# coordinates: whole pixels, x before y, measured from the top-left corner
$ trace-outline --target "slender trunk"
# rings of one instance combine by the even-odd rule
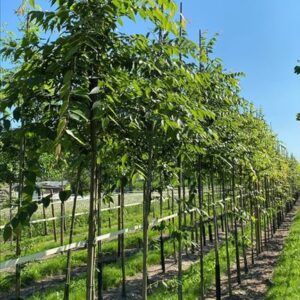
[[[97,186],[97,226],[97,233],[99,237],[102,233],[102,217],[101,213],[102,203],[102,199],[101,195],[102,191],[101,166],[99,165],[98,164],[96,173],[97,172],[96,176],[97,178],[96,182]],[[102,241],[98,241],[97,246],[98,246],[97,257],[97,279],[98,291],[97,289],[98,295],[98,299],[101,300],[103,299],[103,267],[102,246]]]
[[[120,243],[121,253],[121,260],[122,280],[122,297],[125,298],[126,298],[126,282],[125,263],[125,251],[124,234],[123,234],[119,237],[121,237]],[[124,229],[124,204],[125,200],[124,188],[124,184],[125,178],[122,178],[121,180],[120,195],[120,208],[121,212],[120,215],[120,221],[121,229]]]
[[[240,219],[240,223],[242,239],[242,248],[244,264],[244,272],[247,273],[248,273],[248,266],[246,253],[246,249],[244,231],[244,221],[241,215]],[[241,211],[245,211],[244,205],[243,192],[242,185],[243,183],[242,178],[243,180],[242,170],[242,166],[240,169],[240,207]]]
[[[60,241],[61,247],[64,243],[64,201],[61,201],[61,214],[60,221],[61,219],[60,228]]]
[[[96,229],[95,224],[96,224],[95,215],[95,190],[96,186],[95,182],[96,174],[96,155],[97,151],[96,138],[96,122],[94,118],[93,105],[95,101],[95,96],[91,95],[92,100],[90,110],[90,119],[89,117],[90,125],[90,142],[91,148],[90,153],[91,157],[90,164],[90,194],[89,211],[88,230],[87,253],[88,251],[87,263],[86,300],[93,300],[95,295],[94,277],[95,257],[95,233]],[[92,88],[97,85],[97,81],[93,80]]]
[[[272,218],[270,214],[270,195],[269,186],[269,182],[266,176],[265,178],[265,183],[266,197],[266,201],[267,219],[267,229],[268,241],[270,240],[272,233]]]
[[[209,240],[212,244],[213,242],[213,236],[212,227],[211,220],[212,222],[211,215],[211,196],[210,192],[211,188],[210,178],[208,178],[208,230]]]
[[[20,162],[19,171],[19,189],[18,198],[17,213],[19,213],[22,205],[22,196],[24,180],[24,176],[25,158],[25,136],[23,133],[20,144],[20,159],[19,164]],[[21,293],[21,267],[18,263],[16,266],[16,299],[20,299]],[[21,238],[21,229],[17,231],[16,238],[16,257],[19,258],[21,254],[21,244],[20,246]],[[23,128],[23,123],[21,127]]]
[[[229,246],[228,235],[228,231],[229,225],[228,227],[228,222],[227,205],[225,187],[225,181],[224,174],[222,171],[222,197],[224,208],[224,212],[225,232],[225,239],[226,259],[227,275],[228,281],[228,285],[229,295],[231,298],[232,294],[231,274],[230,265],[230,261]]]
[[[76,183],[74,199],[73,203],[71,219],[71,223],[69,237],[69,243],[70,245],[73,241],[73,236],[75,221],[75,216],[77,200],[77,197],[79,189],[79,185],[81,170],[79,166],[77,173],[76,179]],[[71,277],[71,250],[69,249],[67,253],[67,258],[66,275],[66,279],[64,293],[64,298],[65,300],[69,300],[70,285]]]
[[[251,260],[252,266],[254,263],[254,228],[253,219],[254,215],[253,208],[253,191],[251,181],[251,177],[250,179],[250,190],[249,188],[250,194],[249,198],[250,202],[250,227],[251,233],[250,231],[251,241]]]
[[[196,249],[194,249],[194,251],[198,248],[199,242],[199,231],[198,233],[199,228],[199,224],[198,219],[199,221],[198,215],[196,209],[193,214],[193,222],[194,226],[195,238]],[[197,187],[195,187],[195,192],[194,190],[195,195],[194,196],[194,200],[193,204],[194,208],[197,208]],[[196,180],[196,185],[197,183],[197,170],[194,175]]]
[[[257,196],[255,198],[255,208],[256,228],[256,255],[258,255],[261,251],[261,238],[260,219],[260,213],[258,199],[257,195],[258,196],[260,195],[259,190],[259,186],[257,182],[256,187],[256,192]]]
[[[236,260],[237,276],[237,281],[240,285],[241,281],[240,267],[239,252],[238,231],[237,222],[237,217],[235,212],[234,221],[234,229],[235,247]],[[236,208],[237,208],[237,204],[235,194],[235,173],[234,166],[233,164],[232,175],[232,201],[235,207]]]
[[[118,194],[118,231],[121,230],[121,196],[122,195]],[[119,258],[121,255],[121,237],[119,234],[118,239],[118,247],[117,254]]]
[[[195,240],[195,235],[197,235],[195,231],[196,231],[195,220],[194,216],[194,212],[190,212],[190,219],[191,235],[191,253],[194,254],[195,252],[195,244],[194,246]],[[191,188],[189,191],[189,198],[191,198]],[[195,203],[193,203],[194,208],[195,207]]]
[[[9,213],[9,217],[10,221],[11,221],[13,217],[12,216],[12,210],[13,206],[12,199],[12,181],[10,181],[9,186],[9,208],[10,206]],[[11,246],[13,242],[13,235],[11,235],[10,242]]]
[[[221,206],[220,210],[221,216],[220,214],[221,228],[222,232],[224,232],[224,207]],[[224,192],[222,188],[219,188],[220,198],[221,199],[223,199],[223,194]],[[220,182],[220,185],[222,185],[222,179]]]
[[[165,273],[165,263],[164,248],[163,231],[163,229],[160,229],[160,257],[162,272]],[[162,218],[163,214],[163,188],[162,179],[160,175],[160,188],[159,195],[160,213],[160,218]]]
[[[174,201],[174,190],[172,187],[171,196],[171,200],[172,214],[176,213],[175,212]],[[174,262],[177,263],[176,245],[176,241],[174,238],[173,241],[173,248]],[[173,217],[172,219],[172,228],[174,229],[175,224],[175,220]]]
[[[213,214],[214,234],[214,241],[215,261],[215,275],[216,295],[216,299],[219,300],[221,299],[221,287],[220,268],[219,254],[218,243],[217,220],[217,214],[215,197],[214,184],[214,178],[212,169],[210,173],[211,189],[211,193],[213,209]],[[214,165],[212,164],[211,168]]]
[[[148,295],[147,291],[148,287],[148,271],[147,260],[148,254],[149,234],[148,230],[149,226],[149,216],[151,205],[151,200],[152,178],[152,161],[153,159],[152,148],[149,154],[149,158],[148,161],[146,182],[144,188],[143,214],[143,263],[142,296],[142,300],[146,300]]]
[[[187,224],[187,214],[186,197],[185,180],[186,179],[182,178],[182,209],[184,220],[184,222],[183,227],[186,228]],[[188,250],[187,243],[185,243],[185,252],[187,256],[188,254]]]
[[[53,218],[55,218],[54,207],[53,196],[53,192],[52,189],[50,193],[51,197],[51,204],[50,202],[51,208],[51,212],[53,220],[52,221],[53,229],[54,241],[57,242],[56,227],[56,220]]]
[[[111,209],[110,211],[111,206],[111,202],[109,201],[108,207],[109,206],[108,221],[108,226],[110,230],[111,228]]]
[[[182,300],[183,299],[182,288],[182,231],[181,233],[182,227],[182,201],[181,196],[182,176],[182,166],[181,157],[178,158],[179,176],[178,195],[178,229],[179,233],[178,238],[178,284],[178,300]]]
[[[199,222],[200,232],[199,230],[200,238],[199,236],[200,242],[200,299],[203,300],[204,298],[204,267],[203,240],[203,225],[204,227],[203,220],[203,186],[201,176],[201,167],[200,156],[198,160],[197,181],[198,196],[199,204],[199,211],[200,209],[199,218]]]
[[[43,215],[44,220],[45,218],[44,225],[44,235],[48,235],[47,223],[46,218],[47,218],[46,213],[46,211],[44,205],[42,205]]]

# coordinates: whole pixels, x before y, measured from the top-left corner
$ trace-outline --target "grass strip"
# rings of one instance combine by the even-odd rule
[[[293,222],[288,236],[285,241],[284,247],[273,273],[272,281],[272,285],[268,291],[266,296],[266,300],[291,300],[300,299],[300,210],[299,210]]]

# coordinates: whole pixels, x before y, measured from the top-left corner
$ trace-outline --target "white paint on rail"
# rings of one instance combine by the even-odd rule
[[[17,265],[21,265],[30,262],[38,260],[61,253],[65,252],[69,250],[78,250],[86,248],[88,241],[82,241],[54,248],[37,253],[15,259],[8,260],[4,262],[0,263],[0,272],[14,267]],[[101,235],[95,238],[94,243],[101,241],[110,240],[114,240],[120,235],[128,233],[133,233],[142,230],[143,226],[141,225],[137,225],[132,227],[123,229],[113,232]],[[176,213],[153,221],[149,225],[150,228],[157,224],[161,223],[163,221],[172,219],[177,217],[179,215]]]

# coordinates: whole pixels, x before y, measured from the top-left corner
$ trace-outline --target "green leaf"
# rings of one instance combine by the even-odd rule
[[[21,117],[21,110],[18,106],[13,112],[13,116],[16,121],[19,121]]]
[[[23,188],[22,192],[22,196],[24,201],[31,201],[33,196],[34,190],[35,189],[34,185],[27,185]]]
[[[26,208],[28,215],[29,213],[29,217],[31,217],[34,212],[38,209],[38,206],[36,202],[32,202],[28,204],[27,209]]]
[[[8,224],[6,224],[4,228],[3,235],[4,242],[5,242],[11,238],[13,231],[10,223]]]
[[[62,135],[62,134],[64,131],[66,127],[67,122],[66,118],[61,118],[58,124],[57,131],[57,139],[59,139]]]
[[[26,171],[24,172],[24,176],[26,179],[27,183],[33,184],[34,186],[36,179],[36,174],[34,172]]]
[[[65,202],[71,195],[71,190],[63,190],[65,191],[60,191],[59,194],[59,199],[63,202]]]
[[[66,132],[66,133],[74,139],[80,144],[84,146],[86,144],[82,141],[76,136],[74,134],[71,130],[67,129]]]
[[[88,119],[81,110],[71,110],[69,113],[72,118],[78,121],[81,118],[86,121],[87,123],[88,121]],[[78,118],[79,116],[80,118]]]
[[[30,218],[28,210],[28,206],[24,208],[22,209],[24,210],[20,211],[20,212],[17,216],[19,223],[20,224],[24,226],[27,225],[29,225],[29,220]]]
[[[11,125],[10,121],[6,119],[2,122],[4,123],[4,128],[7,130],[9,130]]]
[[[51,200],[51,194],[47,196],[42,198],[41,201],[41,202],[44,206],[46,209],[49,205]]]
[[[36,5],[35,3],[35,0],[29,0],[29,3],[34,9]]]
[[[12,222],[10,222],[13,229],[15,230],[18,226],[20,221],[18,217],[17,219],[16,215],[11,221]]]

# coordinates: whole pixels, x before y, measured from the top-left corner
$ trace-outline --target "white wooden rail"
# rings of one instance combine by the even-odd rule
[[[17,265],[21,265],[30,262],[43,259],[47,257],[59,254],[65,252],[69,250],[78,250],[86,248],[88,241],[86,240],[62,246],[50,249],[37,253],[25,256],[15,259],[8,260],[0,263],[0,272],[14,267]],[[120,235],[124,234],[133,233],[142,230],[143,226],[142,225],[138,225],[132,227],[123,229],[113,232],[101,235],[95,238],[94,243],[107,240],[112,240],[116,239]],[[160,222],[168,220],[178,217],[177,213],[155,220],[149,224],[150,228],[157,224],[162,223]]]
[[[55,220],[59,220],[63,218],[71,217],[73,215],[69,214],[71,215],[63,216],[53,217],[41,219],[35,220],[30,221],[30,224],[34,224],[38,223],[51,221]],[[101,209],[102,213],[104,211],[106,211],[118,209],[121,207],[119,206],[112,206],[114,207],[109,207]],[[132,203],[124,205],[124,207],[128,207],[137,206],[142,204],[142,202],[134,202],[136,203]],[[75,217],[88,214],[88,212],[80,212],[82,213],[77,213],[76,212]],[[3,226],[0,226],[0,230],[4,229],[5,225],[1,225]],[[158,200],[154,200],[151,202],[155,202]]]

